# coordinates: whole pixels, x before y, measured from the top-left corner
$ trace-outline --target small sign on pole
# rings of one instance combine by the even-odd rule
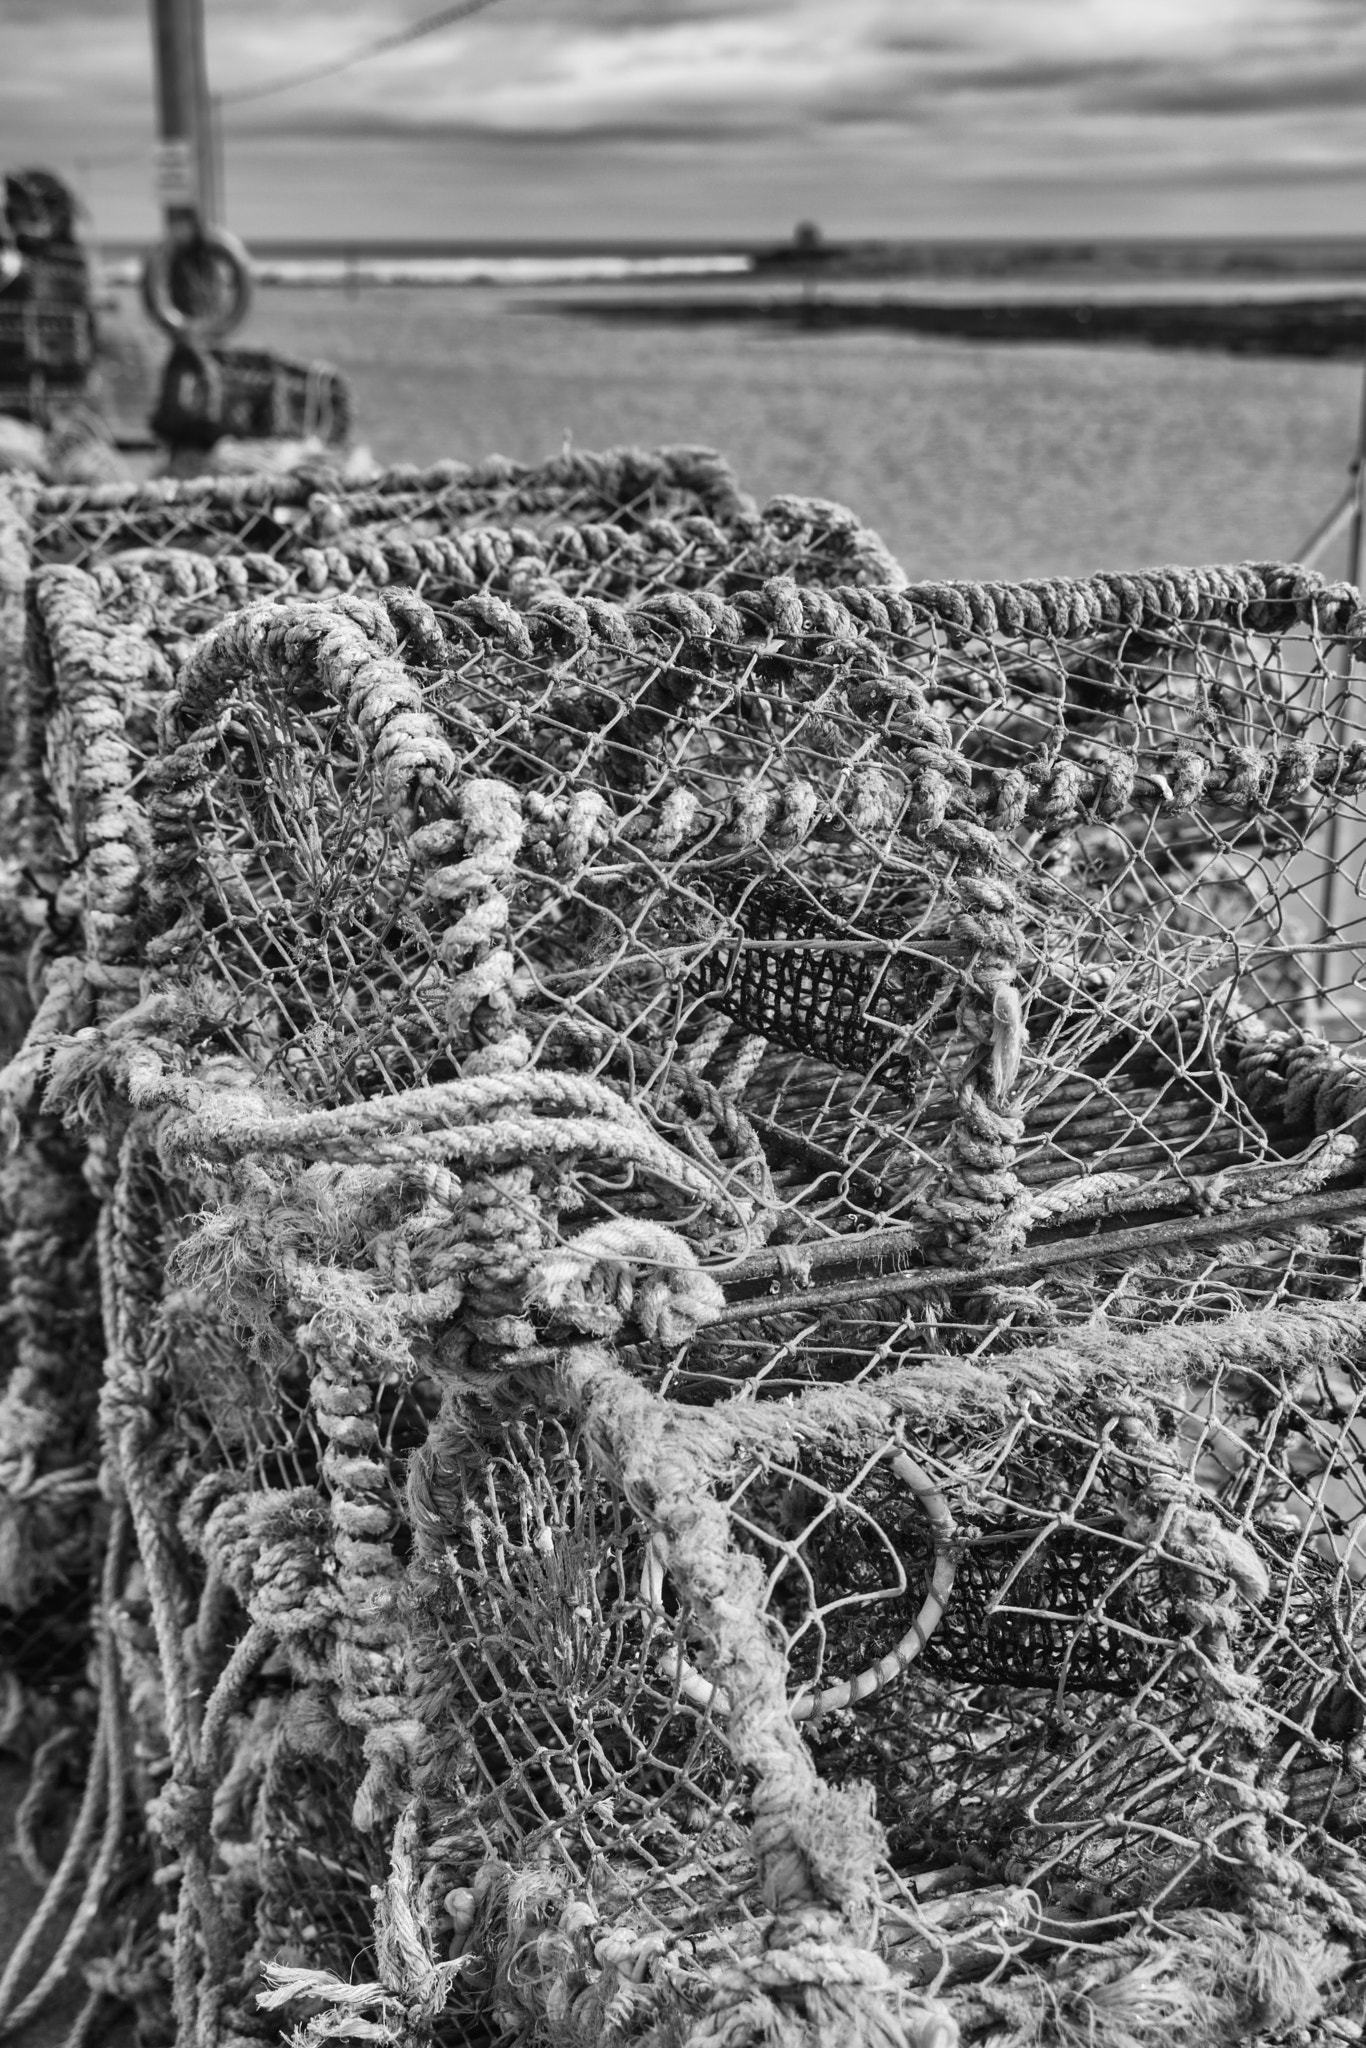
[[[157,147],[154,161],[156,194],[163,208],[169,211],[195,208],[197,196],[195,152],[187,139],[179,138],[162,141]]]

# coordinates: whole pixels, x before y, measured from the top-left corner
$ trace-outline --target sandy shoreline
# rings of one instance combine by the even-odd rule
[[[913,576],[1022,576],[1293,555],[1341,494],[1353,448],[1360,394],[1360,354],[1314,360],[1142,347],[1125,338],[1097,348],[1059,340],[998,342],[870,324],[798,325],[744,317],[730,309],[701,321],[595,317],[612,294],[475,288],[278,288],[264,290],[234,344],[335,363],[354,389],[357,439],[381,462],[475,461],[493,453],[535,462],[560,449],[701,442],[722,450],[756,498],[787,491],[839,500],[876,528]],[[166,346],[125,291],[109,320],[130,346],[120,411],[131,430],[144,431]],[[566,317],[564,305],[588,298],[595,318]]]

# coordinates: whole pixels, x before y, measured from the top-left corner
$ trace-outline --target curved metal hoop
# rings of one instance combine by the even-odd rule
[[[185,246],[165,239],[149,253],[142,275],[142,297],[149,316],[165,332],[175,338],[217,339],[235,330],[247,315],[252,297],[251,265],[245,245],[227,230],[209,226],[201,231],[198,245],[213,259],[215,270],[225,268],[230,278],[230,293],[222,310],[207,316],[186,314],[175,302],[172,295],[173,264]]]
[[[927,1472],[903,1450],[886,1453],[895,1475],[915,1498],[930,1529],[933,1546],[933,1563],[926,1595],[912,1625],[888,1653],[850,1679],[837,1682],[817,1693],[800,1689],[788,1702],[793,1718],[799,1722],[864,1701],[903,1675],[940,1623],[954,1584],[956,1561],[953,1549],[955,1526],[949,1507]],[[720,1687],[706,1679],[675,1649],[661,1654],[660,1667],[678,1683],[681,1695],[700,1710],[729,1713],[729,1699]],[[641,1596],[646,1605],[663,1617],[664,1559],[656,1540],[648,1545],[641,1577]]]

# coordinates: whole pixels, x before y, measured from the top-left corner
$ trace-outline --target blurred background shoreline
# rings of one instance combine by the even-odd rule
[[[253,319],[254,344],[336,364],[353,386],[360,437],[377,461],[426,463],[447,456],[476,461],[493,452],[534,462],[563,448],[706,443],[723,451],[757,498],[785,491],[840,500],[881,533],[912,577],[1061,575],[1163,562],[1290,558],[1341,493],[1354,449],[1361,363],[1057,342],[1004,345],[875,329],[811,329],[726,318],[703,323],[565,318],[563,288],[394,286],[372,290],[320,285],[262,290]],[[148,333],[134,292],[120,289],[105,329],[114,342]],[[148,391],[126,383],[119,404],[134,423],[147,420]]]
[[[879,531],[913,577],[1076,574],[1164,562],[1292,558],[1342,491],[1354,446],[1366,321],[1366,238],[1316,242],[1193,242],[856,244],[803,263],[794,245],[746,250],[694,243],[263,243],[253,250],[261,287],[252,323],[254,345],[333,362],[352,383],[361,439],[378,462],[480,459],[492,452],[534,462],[564,447],[707,443],[724,451],[757,498],[788,491],[838,499]],[[114,409],[135,429],[148,417],[151,331],[130,282],[132,249],[104,244],[105,331]],[[866,318],[868,303],[885,298],[913,314],[958,309],[965,329],[986,310],[1003,315],[1004,332],[916,332],[913,320]],[[1144,305],[1181,316],[1159,341],[1095,315]],[[1295,346],[1286,313],[1335,345]],[[1042,307],[1055,329],[1024,326]]]
[[[807,224],[791,242],[770,244],[737,241],[545,240],[255,239],[252,248],[255,281],[265,288],[575,284],[579,283],[747,285],[758,291],[858,300],[889,286],[894,300],[909,294],[999,301],[1016,295],[1031,299],[1062,292],[1083,297],[1260,298],[1306,293],[1366,301],[1366,237],[1276,238],[1127,238],[1102,240],[964,239],[826,241]],[[135,284],[146,252],[142,242],[107,240],[100,249],[108,281]]]

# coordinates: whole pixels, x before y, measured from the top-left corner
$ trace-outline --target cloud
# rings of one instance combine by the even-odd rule
[[[146,33],[146,10],[135,0],[5,0],[3,12],[6,25],[11,31],[36,25],[46,26],[108,22],[129,23],[138,22]]]
[[[431,37],[270,98],[231,104],[230,93],[338,60],[432,11],[429,0],[208,0],[208,39],[215,86],[226,95],[230,185],[285,229],[305,234],[323,191],[334,216],[347,191],[381,179],[389,198],[366,189],[365,204],[402,209],[438,201],[408,188],[438,167],[497,156],[500,189],[486,204],[530,224],[549,201],[543,182],[552,161],[601,207],[611,166],[630,186],[610,199],[612,217],[677,218],[692,182],[700,227],[716,214],[818,212],[822,177],[872,232],[941,212],[944,233],[970,218],[978,230],[1036,204],[1035,233],[1092,215],[1102,196],[1131,231],[1149,194],[1156,222],[1182,178],[1193,193],[1246,190],[1249,230],[1265,220],[1265,194],[1281,176],[1289,203],[1302,206],[1315,177],[1341,210],[1360,171],[1355,115],[1366,94],[1366,11],[1357,0],[623,0],[505,0]],[[7,65],[0,79],[0,126],[7,159],[83,160],[102,218],[150,226],[151,77],[145,0],[4,0]],[[301,177],[304,161],[331,165],[328,177]]]
[[[567,126],[491,126],[486,122],[437,117],[424,121],[379,110],[344,116],[323,110],[301,117],[282,130],[273,124],[256,132],[254,139],[310,138],[341,145],[383,140],[398,144],[487,145],[500,148],[506,156],[525,151],[529,158],[557,151],[584,153],[624,143],[638,144],[644,150],[668,145],[713,146],[719,141],[742,140],[752,146],[769,137],[790,136],[790,129],[778,110],[758,108],[739,139],[723,110],[697,110],[682,106],[656,108],[646,119],[600,115],[590,123]],[[236,132],[246,140],[253,132],[246,128]]]
[[[1135,74],[1099,89],[1099,81],[1093,81],[1085,102],[1096,109],[1115,108],[1128,112],[1203,117],[1287,113],[1313,115],[1348,107],[1359,113],[1366,100],[1366,56],[1355,61],[1325,60],[1308,66],[1274,67],[1237,76],[1213,69],[1192,73],[1166,68]]]

